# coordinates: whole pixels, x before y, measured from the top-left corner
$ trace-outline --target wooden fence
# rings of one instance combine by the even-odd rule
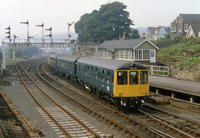
[[[157,66],[151,65],[146,67],[150,68],[149,69],[149,74],[152,75],[162,76],[169,77],[170,75],[170,67],[168,66]]]

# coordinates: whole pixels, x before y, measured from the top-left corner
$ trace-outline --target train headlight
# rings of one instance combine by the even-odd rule
[[[123,95],[123,92],[120,92],[120,95]]]
[[[124,106],[126,106],[126,103],[124,103]]]
[[[141,103],[144,104],[144,100],[141,100]]]

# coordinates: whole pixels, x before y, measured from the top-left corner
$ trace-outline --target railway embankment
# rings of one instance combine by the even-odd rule
[[[172,78],[174,78],[182,80],[198,81],[200,81],[200,63],[192,65],[191,66],[185,67],[178,69],[173,70],[172,73]]]

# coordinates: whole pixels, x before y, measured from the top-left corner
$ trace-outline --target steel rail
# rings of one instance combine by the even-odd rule
[[[155,136],[164,137],[171,137],[173,136],[167,135],[167,134],[156,129],[152,127],[147,126],[136,121],[132,119],[128,116],[122,112],[116,109],[117,108],[112,108],[110,105],[110,107],[115,110],[111,110],[111,109],[96,102],[88,98],[83,95],[80,94],[66,86],[59,82],[49,74],[45,71],[44,66],[46,63],[44,62],[43,66],[42,64],[42,69],[45,74],[53,80],[55,81],[66,88],[66,89],[70,89],[69,90],[80,95],[88,100],[89,100],[97,105],[102,107],[105,108],[111,112],[115,114],[117,114],[123,118],[127,120],[132,124],[136,125],[136,124],[143,129],[147,131],[148,131]],[[43,78],[42,76],[43,80],[46,80],[47,81],[44,77]]]
[[[163,119],[155,115],[151,115],[158,119],[172,126],[181,130],[190,134],[190,135],[194,135],[196,137],[200,137],[200,133],[192,130],[188,128],[180,126],[180,125],[173,123],[169,121]]]
[[[94,135],[96,137],[102,137],[100,135],[91,129],[77,118],[69,112],[56,102],[54,101],[56,100],[54,100],[43,90],[42,89],[34,80],[33,82],[46,96],[54,103],[66,113],[75,120],[81,125]],[[36,70],[39,76],[42,77],[39,73],[38,66],[39,66],[38,64]]]
[[[156,107],[149,104],[143,104],[146,106],[157,110],[170,115],[184,120],[186,121],[200,126],[200,121],[186,117],[181,115],[177,115],[168,111],[165,111]]]
[[[42,76],[40,73],[40,77],[43,78],[44,81],[56,90],[63,94],[70,100],[74,102],[86,110],[102,119],[110,123],[111,124],[112,124],[117,127],[121,130],[125,130],[122,132],[129,133],[129,135],[137,137],[141,137],[139,136],[138,135],[138,134],[128,129],[127,127],[123,126],[115,121],[111,120],[108,118],[96,112],[91,109],[80,103],[79,102],[79,101],[73,99],[69,96],[64,93],[56,87],[54,86],[43,77]]]
[[[95,132],[82,122],[69,112],[56,102],[54,101],[56,100],[54,100],[40,87],[33,79],[29,74],[27,74],[29,77],[33,82],[46,96],[55,104],[60,108],[71,117],[75,120],[81,125],[94,135],[96,137],[102,137],[97,133]],[[37,67],[38,69],[38,66]]]
[[[34,130],[28,122],[21,114],[17,108],[16,108],[12,102],[3,91],[0,87],[0,93],[4,99],[7,104],[18,119],[21,123],[25,130],[29,135],[31,137],[39,138],[40,137]]]
[[[139,111],[147,116],[152,120],[159,123],[159,124],[163,125],[167,127],[171,130],[172,130],[181,136],[189,138],[192,138],[193,136],[186,133],[168,124],[162,121],[147,113],[139,109],[137,110]]]
[[[20,74],[18,67],[17,69],[17,65],[16,68],[20,77],[20,78],[22,81],[25,87],[31,96],[40,108],[50,117],[53,121],[63,132],[67,137],[72,138],[72,137],[58,122],[52,117],[54,116],[51,116],[48,112],[39,102],[33,95],[26,84],[21,75],[21,72]],[[28,74],[28,73],[25,69],[24,71]],[[24,69],[22,66],[21,67]]]

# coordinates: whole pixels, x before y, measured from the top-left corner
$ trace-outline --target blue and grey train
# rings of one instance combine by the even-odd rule
[[[48,58],[48,64],[57,72],[67,78],[73,80],[79,84],[84,86],[91,91],[103,99],[115,105],[121,109],[124,110],[130,109],[131,107],[136,108],[140,107],[144,102],[145,97],[149,96],[149,70],[143,65],[136,62],[132,62],[115,60],[98,58],[88,57],[80,57],[63,54],[50,54]]]

